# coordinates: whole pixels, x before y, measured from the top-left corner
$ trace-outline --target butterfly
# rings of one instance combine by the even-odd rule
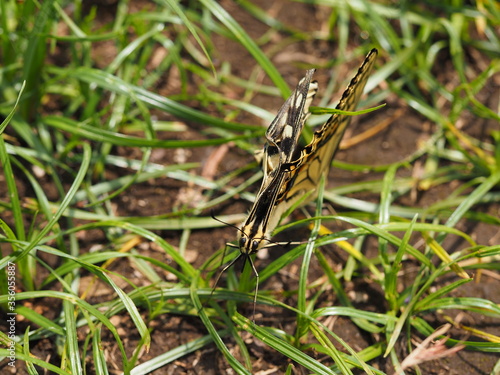
[[[242,257],[249,262],[258,282],[258,273],[250,256],[259,250],[277,244],[271,242],[271,235],[285,211],[295,204],[308,192],[315,190],[322,176],[326,175],[345,131],[350,122],[350,116],[342,114],[333,114],[319,130],[315,131],[312,141],[298,152],[298,141],[309,112],[309,107],[318,89],[318,83],[312,80],[315,69],[310,69],[280,109],[277,115],[267,130],[262,162],[264,174],[263,180],[253,205],[245,221],[238,230],[238,245],[230,244],[227,246],[239,248],[240,254],[223,268],[218,277]],[[373,68],[377,53],[377,49],[372,49],[369,53],[344,92],[336,108],[342,111],[354,111]]]

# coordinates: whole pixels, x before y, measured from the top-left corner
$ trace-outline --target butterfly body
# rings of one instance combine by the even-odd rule
[[[287,172],[283,170],[284,165],[289,164],[295,152],[302,129],[309,114],[309,107],[318,89],[318,83],[311,80],[315,70],[311,69],[307,71],[306,75],[298,84],[295,90],[279,110],[277,115],[268,128],[266,135],[267,142],[264,147],[262,164],[264,172],[264,177],[254,204],[245,222],[239,230],[238,246],[242,254],[251,255],[268,244],[271,233],[277,225],[281,215],[276,216],[276,200],[284,181],[288,177]]]

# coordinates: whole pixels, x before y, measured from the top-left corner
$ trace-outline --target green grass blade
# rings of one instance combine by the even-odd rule
[[[244,30],[224,8],[218,3],[212,0],[199,0],[208,9],[228,28],[235,37],[246,49],[254,57],[257,62],[268,75],[279,90],[284,98],[288,97],[292,93],[290,89],[279,73],[276,68],[248,34]]]
[[[83,123],[79,123],[73,120],[66,118],[49,116],[44,119],[45,124],[60,130],[66,131],[82,138],[88,139],[100,142],[108,142],[114,145],[137,147],[170,148],[195,147],[202,147],[221,144],[242,139],[248,139],[250,136],[237,136],[230,138],[221,138],[202,140],[189,140],[185,141],[179,140],[170,140],[148,139],[130,136],[102,129],[97,129],[93,126]]]
[[[179,6],[177,2],[172,0],[160,0],[160,2],[166,4],[172,8],[176,14],[177,14],[196,41],[209,61],[210,67],[215,76],[216,71],[209,53],[205,47],[205,46],[197,32],[196,29],[183,9]]]
[[[193,282],[190,288],[190,292],[191,300],[195,308],[198,312],[200,318],[209,332],[212,339],[218,348],[223,354],[228,361],[231,366],[236,373],[248,375],[252,374],[238,362],[230,352],[215,329],[212,323],[209,318],[206,314],[205,310],[197,294],[197,280],[198,276],[193,279]]]
[[[232,122],[227,122],[205,114],[174,101],[143,89],[122,80],[118,77],[108,73],[94,69],[84,68],[78,68],[68,74],[75,78],[90,84],[95,84],[102,88],[118,94],[126,96],[132,99],[140,100],[151,107],[159,109],[183,119],[225,129],[236,130],[253,130],[258,131],[263,135],[264,129],[258,126],[248,125]]]
[[[146,375],[180,358],[203,348],[213,342],[212,335],[207,335],[191,341],[185,344],[181,345],[135,367],[130,372],[131,375]],[[230,332],[227,330],[223,330],[217,332],[218,337],[225,337]]]
[[[233,316],[233,321],[243,329],[247,331],[260,340],[264,342],[271,347],[289,358],[293,358],[298,363],[317,374],[326,375],[331,375],[332,371],[322,364],[286,342],[269,333],[268,331],[260,327],[238,313]]]
[[[65,326],[65,351],[67,355],[68,366],[73,374],[79,374],[83,373],[80,353],[78,345],[77,329],[75,309],[75,306],[73,302],[68,300],[63,300],[63,311]],[[70,281],[70,278],[67,278],[67,281]]]
[[[85,143],[83,146],[84,151],[82,164],[78,173],[64,200],[61,203],[60,208],[53,216],[49,222],[39,233],[36,238],[31,241],[22,251],[13,256],[7,257],[1,260],[0,261],[0,268],[3,268],[8,261],[14,261],[17,259],[21,259],[29,253],[44,237],[58,221],[72,200],[74,195],[85,177],[89,164],[91,151],[89,145]]]

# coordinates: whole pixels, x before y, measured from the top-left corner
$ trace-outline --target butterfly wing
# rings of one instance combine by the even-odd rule
[[[251,253],[264,246],[267,241],[269,229],[273,230],[278,220],[273,213],[276,201],[286,176],[282,171],[282,167],[289,164],[292,159],[305,122],[309,114],[309,107],[318,88],[317,82],[311,81],[315,70],[307,70],[305,77],[301,79],[291,96],[287,99],[270,125],[266,133],[267,142],[264,148],[263,157],[263,163],[264,177],[260,188],[253,206],[240,231],[240,250],[246,253]],[[252,241],[244,242],[251,238]]]
[[[309,115],[309,107],[318,89],[318,83],[311,80],[316,69],[307,70],[305,77],[300,80],[296,88],[280,109],[277,115],[268,128],[266,134],[267,144],[264,146],[262,166],[263,165],[264,176],[260,191],[262,191],[270,182],[274,176],[273,172],[279,169],[281,165],[288,163],[292,160],[299,138],[306,120]]]
[[[264,150],[264,179],[253,206],[239,233],[239,246],[242,253],[251,254],[268,244],[271,232],[275,229],[283,213],[303,196],[306,192],[315,190],[322,176],[327,172],[345,131],[350,121],[350,116],[335,114],[314,134],[313,139],[301,152],[300,156],[297,160],[292,161],[299,137],[308,114],[308,108],[317,89],[315,82],[311,82],[313,70],[307,72],[306,77],[301,81],[292,95],[284,104],[266,133],[267,143]],[[370,52],[345,91],[336,109],[346,111],[353,111],[357,105],[372,69],[377,53],[375,49]]]
[[[346,129],[350,122],[351,116],[339,114],[333,114],[321,128],[315,132],[312,141],[301,152],[299,159],[290,166],[291,171],[285,182],[279,198],[277,200],[276,204],[282,206],[278,211],[284,212],[298,200],[304,193],[315,189],[318,185],[322,176],[327,173]],[[377,54],[377,50],[373,49],[366,57],[363,63],[343,94],[336,108],[343,111],[354,111],[363,92],[364,88],[373,68]]]
[[[300,80],[295,90],[280,109],[277,115],[268,128],[266,136],[268,142],[265,147],[265,154],[268,159],[273,159],[274,155],[278,155],[279,162],[272,160],[270,169],[273,170],[281,163],[287,163],[291,161],[299,138],[306,120],[309,114],[309,107],[318,89],[318,83],[311,80],[316,69],[311,69],[306,72],[306,76]]]

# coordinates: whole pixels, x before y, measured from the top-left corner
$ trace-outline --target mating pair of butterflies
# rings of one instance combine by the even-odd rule
[[[310,69],[299,83],[296,88],[280,109],[276,117],[270,125],[266,133],[267,142],[263,151],[263,162],[264,178],[249,215],[238,231],[238,245],[231,245],[239,248],[240,254],[222,270],[221,274],[235,263],[241,257],[248,259],[257,278],[258,274],[250,257],[260,249],[271,245],[270,238],[283,213],[300,200],[307,193],[314,190],[318,185],[322,176],[328,173],[331,163],[350,120],[350,116],[334,113],[323,126],[315,132],[312,141],[298,153],[298,141],[304,125],[309,115],[309,107],[318,89],[318,83],[311,80],[316,69]],[[363,63],[343,94],[336,109],[347,112],[355,110],[375,62],[377,50],[373,49],[366,57]]]

